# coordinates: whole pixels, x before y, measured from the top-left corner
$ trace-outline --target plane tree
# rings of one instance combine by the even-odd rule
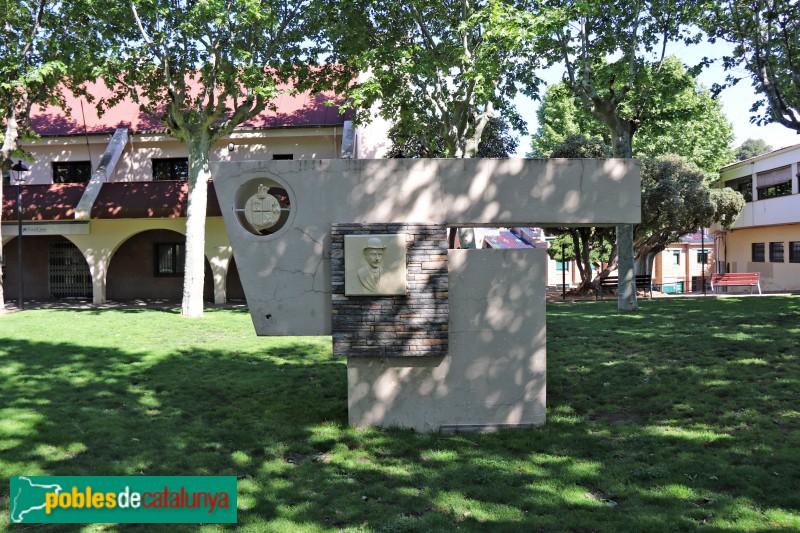
[[[350,104],[357,110],[356,121],[366,122],[374,112],[392,123],[394,135],[402,141],[412,138],[419,148],[417,152],[457,158],[476,156],[485,131],[493,118],[501,118],[519,131],[525,131],[525,124],[511,103],[523,84],[528,94],[536,94],[539,83],[536,71],[539,65],[535,44],[543,14],[520,8],[519,3],[505,0],[413,0],[402,2],[370,0],[344,0],[335,4],[339,17],[329,17],[328,35],[333,45],[332,60],[355,66],[366,75],[349,89]],[[463,229],[458,232],[462,246],[475,247],[472,230]]]
[[[700,42],[701,35],[691,28],[703,12],[703,2],[688,2],[680,3],[658,0],[631,2],[624,0],[547,0],[543,8],[555,14],[548,18],[548,40],[539,42],[552,52],[551,61],[564,63],[565,82],[587,111],[597,118],[608,130],[614,157],[631,158],[633,151],[633,137],[645,122],[663,120],[686,113],[672,97],[686,89],[688,78],[675,76],[665,65],[667,43],[679,41],[689,44]],[[633,254],[633,226],[620,224],[617,228],[618,267],[620,282],[618,306],[620,310],[637,310]]]
[[[79,85],[90,73],[89,52],[93,46],[93,42],[86,42],[82,34],[82,27],[72,24],[71,16],[76,7],[75,3],[49,0],[17,0],[5,3],[0,15],[0,34],[3,38],[0,51],[0,171],[7,172],[17,159],[25,158],[24,141],[34,139],[36,135],[31,128],[31,112],[35,105],[63,105],[63,88]],[[0,310],[4,305],[4,290],[0,279]],[[0,183],[0,196],[2,196],[2,183]],[[0,243],[0,257],[2,257],[2,247]]]
[[[321,11],[318,0],[207,0],[200,2],[181,0],[130,0],[126,2],[91,0],[85,3],[86,24],[93,24],[105,48],[97,72],[113,92],[112,96],[98,101],[99,108],[108,108],[126,97],[136,103],[142,113],[158,121],[169,135],[188,146],[188,202],[182,315],[203,316],[203,300],[205,223],[209,169],[209,150],[220,139],[229,134],[239,125],[273,105],[273,99],[283,91],[318,87],[333,76],[334,66],[315,68],[319,47],[314,41]]]
[[[509,124],[500,117],[494,117],[488,121],[474,157],[493,158],[508,158],[514,154],[519,144],[519,138],[511,133]],[[391,128],[388,135],[392,144],[386,156],[392,158],[420,158],[443,157],[446,152],[443,140],[438,137],[432,140],[427,136],[420,138],[416,136],[410,137],[404,137],[401,132]]]
[[[726,83],[734,84],[744,79],[738,73],[743,66],[757,92],[762,96],[752,107],[753,121],[759,124],[778,123],[800,134],[800,4],[795,0],[725,0],[714,5],[710,10],[705,26],[712,38],[721,38],[735,45],[732,53],[723,58],[723,64],[729,72]]]
[[[710,179],[716,177],[720,168],[734,161],[731,145],[733,138],[733,126],[723,112],[720,101],[712,97],[712,92],[693,80],[681,92],[671,97],[684,109],[683,113],[646,121],[637,130],[632,142],[632,155],[637,158],[648,157],[652,158],[667,154],[677,154],[696,164],[707,173]],[[536,157],[548,157],[555,146],[572,134],[601,138],[610,147],[611,142],[608,130],[599,120],[585,109],[564,82],[548,86],[537,114],[539,126],[532,137],[532,155]],[[680,61],[674,57],[665,59],[665,68],[672,70],[675,77],[690,76]]]

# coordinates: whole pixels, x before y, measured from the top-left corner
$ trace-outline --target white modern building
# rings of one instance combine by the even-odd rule
[[[781,149],[724,167],[721,171],[721,185],[740,191],[746,199],[745,208],[734,225],[727,232],[716,227],[715,242],[715,256],[717,260],[716,271],[733,273],[754,272],[760,273],[762,289],[766,291],[789,291],[800,290],[800,144]]]

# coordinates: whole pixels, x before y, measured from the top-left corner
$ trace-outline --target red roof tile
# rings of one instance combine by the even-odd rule
[[[132,133],[163,132],[164,128],[161,124],[141,112],[136,104],[127,98],[100,116],[94,104],[88,103],[84,97],[76,96],[66,90],[66,111],[58,107],[50,106],[43,108],[34,106],[31,119],[32,126],[35,132],[43,136],[58,136],[107,133],[111,133],[118,127],[128,127]],[[340,114],[340,107],[336,105],[329,106],[324,104],[334,96],[330,93],[312,95],[307,92],[296,95],[282,94],[275,99],[276,110],[267,110],[243,124],[238,128],[267,128],[329,126],[340,125],[349,118],[350,113]],[[88,91],[96,100],[112,95],[102,82],[89,84]]]

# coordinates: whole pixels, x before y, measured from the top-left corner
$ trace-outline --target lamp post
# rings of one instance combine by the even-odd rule
[[[15,174],[15,178],[18,188],[18,197],[17,201],[18,215],[18,278],[19,282],[18,305],[19,310],[23,310],[24,306],[23,291],[24,291],[23,270],[22,221],[22,186],[24,179],[21,174],[30,170],[19,160],[11,169]]]
[[[704,228],[701,226],[700,230],[701,234],[701,249],[704,257],[704,261],[701,265],[701,274],[702,292],[704,296],[706,296],[705,273],[706,266],[708,261],[708,253],[705,249]]]

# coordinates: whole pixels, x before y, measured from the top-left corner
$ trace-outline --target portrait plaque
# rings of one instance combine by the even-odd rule
[[[407,295],[406,243],[406,234],[401,234],[382,235],[346,235],[344,239],[345,269],[345,295],[365,296]]]

